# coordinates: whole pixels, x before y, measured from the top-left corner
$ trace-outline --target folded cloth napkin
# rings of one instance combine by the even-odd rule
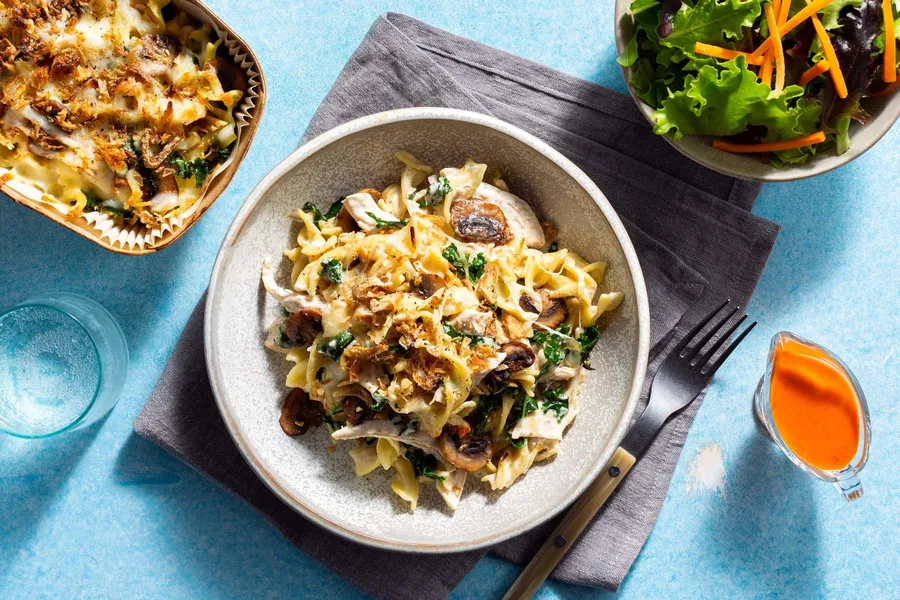
[[[305,140],[353,118],[389,109],[411,106],[445,106],[491,114],[537,135],[578,164],[603,190],[624,221],[640,258],[650,298],[652,352],[649,374],[639,409],[645,405],[650,380],[670,345],[720,298],[730,297],[743,306],[749,300],[774,243],[779,227],[749,213],[760,186],[714,173],[689,161],[653,134],[630,98],[506,53],[448,33],[402,15],[390,14],[378,19],[347,64],[308,128]],[[445,597],[485,553],[479,551],[447,556],[410,555],[357,546],[310,523],[279,501],[251,471],[233,444],[218,414],[203,365],[195,359],[203,354],[203,303],[201,299],[148,403],[135,422],[135,430],[204,473],[256,509],[296,545],[360,589],[376,598],[429,600]],[[665,427],[648,451],[552,575],[558,580],[615,589],[621,584],[656,520],[689,428],[699,406],[699,400]],[[555,524],[549,524],[492,548],[491,552],[522,564],[528,560]]]

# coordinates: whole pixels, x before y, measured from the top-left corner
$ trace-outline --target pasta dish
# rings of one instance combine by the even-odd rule
[[[0,4],[0,166],[8,170],[0,181],[17,178],[43,191],[41,201],[74,218],[95,210],[110,215],[115,221],[155,226],[189,208],[200,196],[212,172],[226,160],[237,135],[233,111],[246,86],[239,68],[221,55],[221,42],[208,24],[199,25],[164,0],[10,0]]]
[[[539,221],[527,203],[509,191],[500,173],[475,162],[437,172],[404,151],[395,155],[403,165],[399,182],[379,191],[367,188],[339,200],[324,212],[309,202],[292,216],[302,224],[296,246],[284,253],[292,265],[289,288],[278,285],[270,258],[264,261],[261,278],[268,293],[282,305],[285,314],[270,326],[265,344],[293,363],[286,382],[291,390],[284,402],[279,425],[291,437],[325,422],[335,441],[355,440],[350,453],[359,477],[381,468],[393,471],[392,489],[415,510],[421,483],[431,482],[452,510],[457,507],[468,473],[497,490],[506,488],[538,462],[556,455],[565,430],[579,414],[578,387],[600,335],[597,318],[621,304],[622,293],[600,291],[606,264],[588,261],[558,245],[554,226]]]

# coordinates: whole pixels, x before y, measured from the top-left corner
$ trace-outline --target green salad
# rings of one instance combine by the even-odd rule
[[[900,33],[900,23],[894,23],[900,1],[883,0],[791,0],[764,2],[757,0],[636,0],[630,5],[636,32],[617,61],[631,70],[630,82],[637,96],[653,108],[654,132],[676,139],[694,134],[720,137],[712,145],[733,152],[761,153],[776,167],[807,162],[809,156],[832,148],[840,155],[850,147],[850,122],[868,123],[867,98],[891,95],[897,84],[896,34]]]

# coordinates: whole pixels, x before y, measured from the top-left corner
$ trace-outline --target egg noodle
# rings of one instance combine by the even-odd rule
[[[225,57],[219,57],[221,42],[208,24],[198,24],[164,0],[11,0],[0,3],[0,165],[7,170],[2,181],[17,177],[42,191],[41,201],[72,217],[99,210],[118,220],[154,226],[190,207],[199,197],[209,176],[226,159],[237,134],[233,111],[244,91],[224,88],[220,75],[241,87],[239,69]]]
[[[605,312],[617,308],[624,296],[618,292],[600,293],[606,263],[589,263],[573,252],[558,247],[553,226],[540,223],[526,202],[509,192],[500,174],[470,160],[463,167],[436,172],[404,151],[395,155],[403,164],[399,182],[379,191],[367,189],[337,201],[325,214],[309,203],[292,215],[302,226],[296,246],[284,254],[293,263],[289,289],[277,285],[269,258],[264,261],[262,278],[267,291],[286,311],[269,329],[266,347],[284,354],[294,364],[287,377],[288,394],[281,414],[281,425],[287,435],[297,435],[325,421],[335,440],[357,440],[350,452],[360,477],[380,468],[393,471],[392,489],[415,510],[421,482],[432,481],[450,508],[456,508],[469,472],[496,490],[507,488],[535,463],[556,455],[565,430],[579,413],[578,388],[600,331],[595,322]]]

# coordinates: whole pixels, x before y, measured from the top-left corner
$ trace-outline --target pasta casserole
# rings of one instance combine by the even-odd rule
[[[43,191],[40,201],[73,218],[92,211],[104,212],[117,222],[138,223],[153,227],[188,209],[200,196],[209,177],[227,158],[237,135],[233,111],[246,86],[243,73],[219,51],[221,42],[207,23],[200,26],[166,0],[11,0],[0,3],[0,165],[4,169],[3,184],[15,177]]]
[[[292,265],[289,287],[279,286],[269,257],[263,262],[262,281],[268,293],[282,305],[285,314],[269,327],[265,344],[293,363],[286,382],[291,389],[283,404],[280,426],[291,437],[325,422],[335,441],[355,440],[349,452],[360,477],[380,468],[393,471],[392,489],[415,510],[421,483],[432,482],[451,509],[456,509],[469,473],[495,490],[507,488],[535,464],[557,454],[564,432],[580,412],[578,388],[600,334],[597,318],[621,304],[622,293],[600,291],[606,266],[559,247],[554,226],[540,222],[526,202],[510,192],[500,174],[470,160],[460,168],[433,169],[402,151],[400,181],[383,190],[365,189],[336,201],[325,213],[309,202],[292,216],[301,224],[296,246],[284,253]]]

